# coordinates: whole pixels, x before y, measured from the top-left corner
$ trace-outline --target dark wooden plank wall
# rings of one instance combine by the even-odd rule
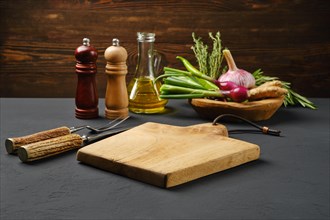
[[[134,71],[137,55],[136,32],[141,31],[156,32],[156,48],[165,56],[164,63],[169,66],[181,68],[181,64],[175,59],[176,55],[182,55],[195,63],[195,59],[191,49],[192,43],[191,33],[193,32],[207,40],[207,33],[221,31],[223,44],[231,50],[239,67],[252,71],[261,67],[267,75],[277,76],[284,80],[291,82],[294,89],[307,97],[329,97],[330,27],[330,1],[322,0],[296,0],[292,1],[278,0],[261,0],[209,1],[204,0],[158,1],[84,0],[0,0],[1,18],[0,38],[1,42],[0,79],[1,97],[75,97],[76,83],[74,49],[80,45],[83,37],[89,37],[99,52],[97,83],[100,97],[104,97],[106,82],[104,71],[105,62],[103,54],[115,36],[119,38],[129,54],[128,62],[129,70],[128,78],[131,78]]]

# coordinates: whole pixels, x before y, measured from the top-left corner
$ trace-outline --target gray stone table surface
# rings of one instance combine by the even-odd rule
[[[21,162],[16,156],[7,154],[4,144],[6,138],[24,135],[64,125],[69,126],[88,124],[95,126],[104,125],[108,120],[104,118],[104,99],[99,99],[100,118],[92,120],[79,120],[74,117],[74,99],[63,99],[1,98],[1,146],[0,150],[1,162],[1,220],[14,219],[319,219],[329,219],[329,99],[311,99],[318,107],[317,111],[300,107],[280,108],[271,119],[258,123],[282,131],[281,137],[252,133],[230,134],[231,137],[254,143],[261,147],[261,155],[259,160],[224,171],[169,189],[163,189],[79,163],[76,159],[76,150],[71,151],[54,157],[27,164]],[[141,115],[130,113],[131,117],[125,124],[133,126],[149,121],[184,126],[207,122],[199,117],[186,100],[170,100],[165,114]],[[249,128],[247,125],[233,122],[224,122],[228,129]]]

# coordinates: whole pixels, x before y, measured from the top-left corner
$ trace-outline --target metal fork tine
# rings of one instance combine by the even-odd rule
[[[87,127],[85,126],[87,125],[83,125],[81,126],[75,127],[71,127],[69,128],[71,133],[81,130]]]
[[[104,126],[97,128],[95,129],[98,130],[102,130],[107,128],[112,124],[119,120],[121,118],[115,118],[115,119],[111,121]]]
[[[100,129],[96,129],[93,131],[91,132],[95,133],[99,133],[110,130],[115,127],[122,123],[130,117],[131,116],[128,116],[124,118],[119,121],[118,120],[121,118],[118,118],[112,121],[112,122],[118,121],[118,122],[114,124],[113,123],[109,123],[108,126],[104,126],[106,127]],[[109,124],[113,124],[112,126],[109,126]]]

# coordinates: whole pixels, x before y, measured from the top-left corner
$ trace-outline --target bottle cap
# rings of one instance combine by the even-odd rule
[[[137,38],[138,42],[154,42],[155,40],[155,33],[139,32],[137,32]]]

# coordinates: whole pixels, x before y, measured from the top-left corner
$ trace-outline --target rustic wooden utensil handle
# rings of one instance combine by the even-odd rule
[[[55,155],[74,149],[81,147],[83,143],[83,140],[81,136],[77,134],[69,134],[67,135],[66,135],[41,141],[22,146],[17,150],[18,155],[20,160],[23,162],[28,162],[48,157]]]
[[[20,137],[7,138],[5,142],[6,149],[9,154],[11,154],[16,153],[17,149],[21,146],[41,141],[48,139],[65,135],[70,134],[70,129],[67,127],[63,126],[63,127],[56,128],[49,130],[43,131],[29,135]]]

